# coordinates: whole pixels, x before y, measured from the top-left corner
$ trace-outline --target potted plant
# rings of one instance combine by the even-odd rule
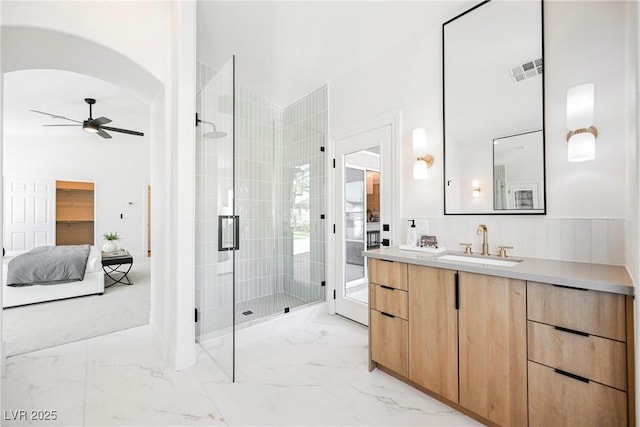
[[[103,237],[106,242],[103,244],[102,249],[103,252],[113,252],[117,250],[118,249],[116,241],[117,242],[120,238],[120,237],[117,232],[107,232],[103,234]]]

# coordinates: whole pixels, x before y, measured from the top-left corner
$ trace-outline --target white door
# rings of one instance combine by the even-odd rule
[[[24,250],[29,250],[39,246],[55,245],[55,180],[17,177],[5,177],[4,247],[7,251]]]
[[[367,258],[362,256],[362,250],[379,248],[385,235],[385,225],[391,224],[391,157],[392,125],[388,125],[365,131],[335,141],[335,156],[336,160],[335,177],[336,186],[334,203],[336,224],[335,248],[336,260],[335,278],[336,290],[335,307],[336,313],[366,325],[368,324],[368,279]]]

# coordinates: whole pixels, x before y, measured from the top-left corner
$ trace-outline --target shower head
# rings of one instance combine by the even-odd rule
[[[203,136],[204,138],[208,138],[215,139],[222,138],[228,135],[226,134],[228,133],[221,131],[217,131],[214,125],[214,129],[213,131],[204,133]]]
[[[204,123],[212,126],[213,130],[212,131],[203,133],[203,137],[205,138],[216,139],[225,137],[227,134],[226,132],[217,130],[215,124],[212,123],[204,120],[196,119],[198,121],[195,123]]]

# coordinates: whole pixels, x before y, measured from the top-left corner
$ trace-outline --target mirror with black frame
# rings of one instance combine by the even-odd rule
[[[444,115],[444,214],[545,214],[544,102],[542,0],[514,2],[494,1],[484,2],[443,24],[443,93]]]

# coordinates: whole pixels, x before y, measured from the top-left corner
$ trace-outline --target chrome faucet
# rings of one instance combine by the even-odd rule
[[[478,235],[482,234],[482,246],[481,255],[487,256],[490,255],[489,252],[489,248],[487,236],[488,232],[487,226],[483,224],[480,224],[477,229],[477,233]]]

